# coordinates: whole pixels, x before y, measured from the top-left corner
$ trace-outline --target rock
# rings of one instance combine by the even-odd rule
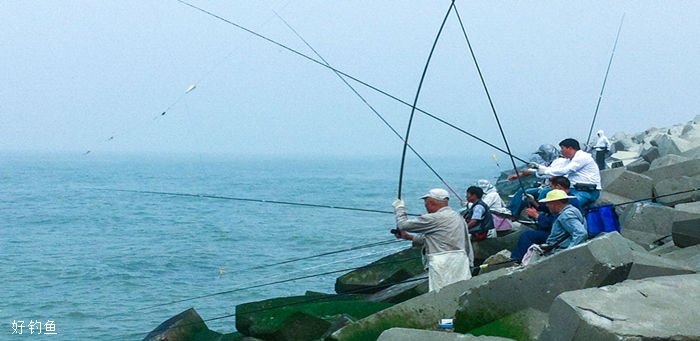
[[[676,177],[687,176],[693,176],[700,175],[700,159],[693,159],[687,161],[667,166],[651,169],[644,174],[646,176],[652,178],[655,183],[664,179]]]
[[[685,127],[685,125],[681,124],[676,124],[667,130],[667,134],[671,136],[679,137],[681,136]]]
[[[693,214],[700,214],[700,202],[692,202],[690,203],[685,203],[676,205],[674,208],[676,211],[688,213]]]
[[[623,161],[623,164],[631,163],[632,162],[637,158],[639,157],[639,154],[635,152],[625,151],[618,151],[611,155],[610,158],[614,161]],[[624,162],[627,161],[626,163]]]
[[[416,329],[400,328],[392,328],[383,332],[376,341],[423,341],[427,340],[436,341],[454,341],[458,340],[463,341],[502,341],[513,340],[505,338],[490,336],[475,336],[467,334],[463,334],[440,331],[433,331]]]
[[[626,165],[626,169],[633,172],[638,173],[642,173],[647,171],[650,167],[650,163],[646,161],[643,159],[637,159],[637,160]]]
[[[643,150],[640,156],[646,161],[650,163],[654,161],[656,159],[660,157],[660,153],[658,147],[653,146],[649,148],[644,150]]]
[[[633,263],[627,278],[629,280],[642,279],[652,277],[668,276],[690,274],[696,272],[684,264],[671,259],[667,259],[647,252],[633,251],[632,252],[634,259]]]
[[[547,323],[548,314],[537,310],[528,308],[472,330],[470,334],[477,335],[487,335],[511,338],[517,340],[536,340],[545,328]]]
[[[425,271],[422,261],[421,248],[410,248],[382,258],[359,269],[354,270],[337,278],[335,285],[336,292],[340,294],[345,293],[374,293],[382,290],[392,285],[421,274]]]
[[[519,181],[510,181],[506,178],[510,175],[514,173],[512,169],[501,172],[495,184],[495,186],[498,192],[502,197],[506,197],[513,194],[520,188]],[[531,187],[531,185],[539,180],[535,175],[530,175],[525,177],[520,178],[525,188]],[[520,171],[527,169],[526,165],[518,168],[519,172]]]
[[[661,134],[656,137],[650,141],[651,144],[659,148],[659,152],[662,156],[670,154],[679,154],[692,148],[689,143],[689,142],[680,138],[675,136],[671,136],[667,134]]]
[[[636,242],[648,250],[654,247],[653,243],[663,237],[671,234],[674,219],[676,211],[672,208],[661,205],[649,203],[635,203],[630,206],[620,218],[621,228],[621,234],[626,238]]]
[[[286,340],[317,339],[332,332],[332,326],[341,327],[350,319],[356,320],[367,316],[391,306],[391,304],[380,302],[370,302],[361,300],[362,296],[340,295],[310,294],[311,295],[277,298],[243,304],[236,306],[236,329],[243,334],[263,339]]]
[[[694,340],[700,339],[700,324],[696,322],[700,313],[700,274],[660,277],[636,281],[628,281],[612,286],[579,290],[563,293],[553,302],[549,315],[549,326],[541,336],[541,340]]]
[[[627,198],[630,198],[634,200],[652,197],[653,182],[651,178],[641,174],[622,169],[621,171],[616,170],[612,170],[609,172],[605,172],[605,182],[602,186],[604,191],[610,193]]]
[[[496,271],[477,276],[465,281],[454,283],[443,288],[438,292],[430,292],[398,304],[350,324],[331,334],[329,340],[374,340],[385,330],[394,327],[398,327],[422,329],[434,329],[440,319],[453,317],[458,306],[459,297],[465,290],[474,286],[485,285],[492,280],[508,273],[510,269],[502,269]]]
[[[497,238],[492,238],[477,242],[472,242],[472,246],[474,250],[474,264],[477,266],[483,263],[486,259],[502,250],[510,250],[514,248],[520,236],[525,230],[525,228],[515,229],[515,226],[511,233],[505,236]]]
[[[243,340],[244,338],[241,334],[237,333],[223,334],[210,330],[194,308],[190,308],[172,317],[161,324],[147,335],[143,340],[146,341],[160,341],[164,340],[173,341],[187,341],[191,340],[202,341],[230,341]]]
[[[654,190],[657,201],[672,206],[681,203],[696,201],[700,200],[700,191],[693,191],[687,192],[689,190],[700,187],[700,178],[696,177],[681,176],[681,177],[668,178],[657,182],[654,186]],[[672,195],[668,195],[679,192],[686,192]]]
[[[562,292],[584,288],[613,284],[625,280],[633,262],[633,256],[626,240],[617,233],[610,233],[573,248],[562,251],[550,257],[546,257],[533,264],[516,269],[503,269],[512,271],[508,274],[491,280],[483,285],[475,285],[468,288],[460,298],[459,308],[455,316],[455,330],[464,333],[528,308],[536,309],[543,312],[548,311],[553,299]],[[485,275],[496,274],[502,270]]]
[[[680,155],[688,159],[696,159],[700,158],[700,147],[695,147],[691,149],[680,154]],[[695,143],[700,143],[700,136],[699,136],[697,142]],[[700,130],[698,130],[699,135],[700,135]]]
[[[429,289],[427,277],[427,273],[425,273],[404,281],[401,283],[393,285],[390,287],[371,295],[366,298],[369,301],[395,303],[399,303],[420,295],[427,293]]]
[[[650,169],[654,169],[667,166],[672,165],[686,161],[688,161],[688,158],[681,156],[673,154],[669,154],[669,155],[662,156],[658,158],[651,162],[649,170]]]
[[[700,245],[695,245],[688,247],[679,249],[662,255],[662,257],[674,260],[684,264],[697,272],[700,272]]]
[[[479,273],[484,273],[497,270],[497,269],[509,267],[515,265],[515,263],[511,261],[511,253],[509,250],[505,249],[487,258],[483,263],[480,268]]]
[[[693,218],[680,219],[673,222],[672,229],[673,242],[677,246],[683,248],[695,245],[700,244],[700,216],[696,216]]]

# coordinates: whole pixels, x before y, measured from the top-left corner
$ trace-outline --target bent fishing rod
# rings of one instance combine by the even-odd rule
[[[294,54],[318,65],[333,71],[364,86],[397,102],[412,108],[413,106],[409,103],[390,93],[368,83],[358,78],[346,73],[341,70],[326,64],[316,59],[294,49],[263,35],[230,20],[195,5],[189,3],[183,0],[174,0],[180,3],[223,22],[245,32]],[[507,151],[498,146],[467,131],[423,109],[416,107],[415,110],[474,139],[516,159],[524,164],[529,162],[515,155],[512,155]]]
[[[436,170],[423,158],[421,154],[410,145],[404,138],[359,92],[338,72],[334,70],[334,72],[343,83],[368,107],[392,132],[414,153],[435,176],[455,195],[458,200],[463,201],[463,199],[458,192],[454,190],[444,178],[438,174]],[[307,40],[303,38],[299,32],[295,29],[283,18],[276,12],[273,11],[282,22],[326,65],[330,66],[329,62],[314,48],[310,44]]]
[[[401,200],[402,194],[402,187],[406,154],[413,120],[416,110],[417,101],[418,101],[429,65],[438,42],[447,20],[454,6],[454,0],[452,0],[448,9],[442,21],[433,43],[425,64],[411,108],[411,111],[408,122],[406,132],[403,139],[404,139],[398,184],[398,191],[397,198]]]
[[[333,209],[355,211],[374,213],[390,214],[395,215],[393,211],[378,210],[372,209],[359,208],[319,204],[284,201],[247,198],[235,197],[219,195],[205,194],[198,194],[175,192],[147,191],[141,190],[116,189],[104,188],[87,188],[93,190],[119,192],[145,194],[160,195],[182,197],[205,198],[210,199],[226,200],[249,202],[296,206]],[[408,214],[414,216],[419,216],[419,214]]]
[[[615,40],[610,58],[607,67],[602,85],[597,102],[592,122],[589,131],[585,146],[588,146],[596,120],[600,104],[602,99],[608,76],[613,60],[618,42],[625,16],[625,14],[623,14],[620,20],[620,22]]]
[[[512,164],[515,174],[518,174],[518,170],[508,142],[494,104],[475,54],[463,22],[456,6],[453,1],[451,6],[455,8],[455,13],[457,17],[466,42],[472,58],[476,67],[477,71],[490,105],[490,107],[497,123],[500,133],[502,137]],[[521,178],[517,177],[520,189],[525,193],[525,188]]]

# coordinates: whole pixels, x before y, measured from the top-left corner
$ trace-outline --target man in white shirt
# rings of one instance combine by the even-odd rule
[[[600,170],[590,154],[580,150],[580,146],[578,141],[571,138],[563,139],[559,144],[563,157],[569,160],[568,162],[548,167],[540,165],[536,165],[538,175],[561,176],[566,176],[572,184],[570,193],[578,198],[580,205],[584,209],[597,200],[602,189],[601,185]]]
[[[596,162],[600,170],[602,170],[606,168],[605,158],[609,149],[611,144],[608,138],[604,134],[604,130],[598,130],[597,133],[598,138],[594,147],[596,151]]]

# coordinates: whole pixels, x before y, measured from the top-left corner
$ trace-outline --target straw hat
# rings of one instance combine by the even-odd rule
[[[565,191],[556,189],[548,192],[545,198],[538,201],[543,203],[561,200],[572,199],[577,197],[573,196],[569,196]]]

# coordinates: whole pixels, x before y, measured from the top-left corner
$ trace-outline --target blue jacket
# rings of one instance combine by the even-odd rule
[[[548,231],[551,230],[552,226],[554,222],[557,218],[559,214],[552,213],[547,207],[544,203],[540,203],[537,209],[539,211],[539,215],[537,219],[536,224],[539,228],[539,229]],[[574,198],[569,199],[569,203],[578,209],[583,213],[583,210],[580,205],[579,200]]]
[[[587,229],[585,220],[581,212],[571,204],[569,204],[562,210],[553,224],[551,232],[545,244],[553,245],[563,240],[556,248],[556,250],[566,249],[582,243],[586,241],[588,237]]]

